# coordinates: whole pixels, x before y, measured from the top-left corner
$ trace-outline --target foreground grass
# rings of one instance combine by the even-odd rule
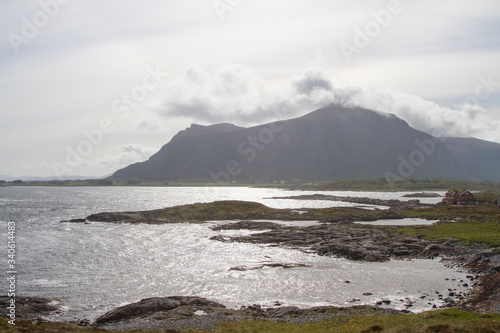
[[[500,314],[479,314],[466,312],[458,310],[449,309],[421,313],[415,315],[359,316],[340,316],[332,320],[305,324],[293,324],[280,322],[258,321],[246,321],[218,324],[218,328],[212,332],[222,333],[267,332],[308,333],[349,332],[390,332],[394,333],[425,332],[455,332],[465,333],[469,332],[486,333],[500,332]],[[33,324],[27,321],[17,321],[15,326],[11,326],[5,319],[0,322],[0,331],[16,333],[21,332],[49,333],[70,332],[82,333],[93,332],[104,332],[106,331],[80,327],[69,324],[59,324],[49,323]],[[148,331],[152,332],[162,332],[160,331]]]
[[[442,310],[440,311],[427,312],[415,315],[391,315],[379,317],[371,316],[340,317],[330,321],[305,324],[295,324],[264,322],[253,322],[249,321],[232,323],[223,323],[217,332],[239,333],[242,332],[273,332],[306,333],[321,332],[325,333],[330,332],[400,332],[472,332],[500,332],[500,314],[492,314],[482,315],[455,310]]]

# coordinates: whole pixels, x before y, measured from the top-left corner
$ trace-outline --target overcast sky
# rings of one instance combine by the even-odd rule
[[[65,175],[103,176],[131,163],[145,160],[181,130],[193,123],[206,124],[229,122],[242,126],[250,126],[278,119],[299,116],[331,103],[351,104],[396,114],[414,127],[434,135],[469,136],[500,142],[500,6],[499,0],[451,1],[267,0],[173,0],[169,1],[135,0],[50,0],[30,1],[0,1],[1,20],[0,69],[0,175],[60,176]]]

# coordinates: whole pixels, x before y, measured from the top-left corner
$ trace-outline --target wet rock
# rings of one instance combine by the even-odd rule
[[[210,228],[215,231],[226,230],[266,230],[281,229],[283,228],[281,224],[270,222],[245,221],[215,226],[213,226]]]
[[[241,271],[256,270],[261,269],[265,267],[278,268],[282,268],[286,269],[300,267],[312,267],[309,265],[297,263],[264,263],[266,264],[262,264],[255,266],[251,267],[243,265],[230,268],[229,270]]]
[[[268,313],[270,317],[278,318],[286,316],[298,315],[300,312],[300,308],[293,306],[288,306],[284,307],[276,308],[272,309],[268,309]]]
[[[85,223],[87,222],[85,218],[78,218],[76,219],[66,220],[60,222],[78,223]]]
[[[58,315],[61,309],[55,304],[54,300],[40,297],[16,297],[0,296],[0,318],[6,318],[10,311],[7,307],[11,305],[11,300],[14,300],[16,319],[31,320],[37,320],[43,316]]]

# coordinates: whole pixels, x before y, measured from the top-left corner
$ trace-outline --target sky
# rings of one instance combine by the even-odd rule
[[[332,103],[354,105],[397,115],[415,128],[436,136],[470,136],[500,143],[500,3],[496,0],[461,1],[395,0],[386,1],[328,0],[174,0],[166,1],[138,0],[48,0],[32,1],[0,1],[0,176],[20,177],[25,175],[58,178],[73,175],[92,177],[105,176],[132,163],[146,160],[180,131],[195,123],[205,125],[226,122],[242,126],[252,126],[276,120],[297,117]]]

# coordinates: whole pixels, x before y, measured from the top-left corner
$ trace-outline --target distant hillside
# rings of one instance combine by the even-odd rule
[[[488,179],[499,181],[500,177],[500,144],[495,143],[474,138],[443,138],[444,143],[459,163],[459,167],[469,178],[477,180],[484,180],[485,175],[489,175]]]
[[[497,170],[498,160],[489,155],[497,154],[500,144],[486,142],[480,145],[473,139],[465,139],[459,144],[455,139],[441,140],[412,128],[403,120],[393,115],[357,108],[347,108],[335,105],[330,105],[299,118],[247,128],[238,127],[230,124],[220,124],[209,126],[194,125],[180,132],[147,161],[131,165],[114,173],[110,178],[117,180],[138,179],[142,180],[224,182],[236,181],[247,182],[266,182],[278,180],[321,181],[334,181],[354,179],[397,179],[404,178],[427,179],[487,180],[500,181],[500,175]],[[469,162],[472,157],[478,162]]]

